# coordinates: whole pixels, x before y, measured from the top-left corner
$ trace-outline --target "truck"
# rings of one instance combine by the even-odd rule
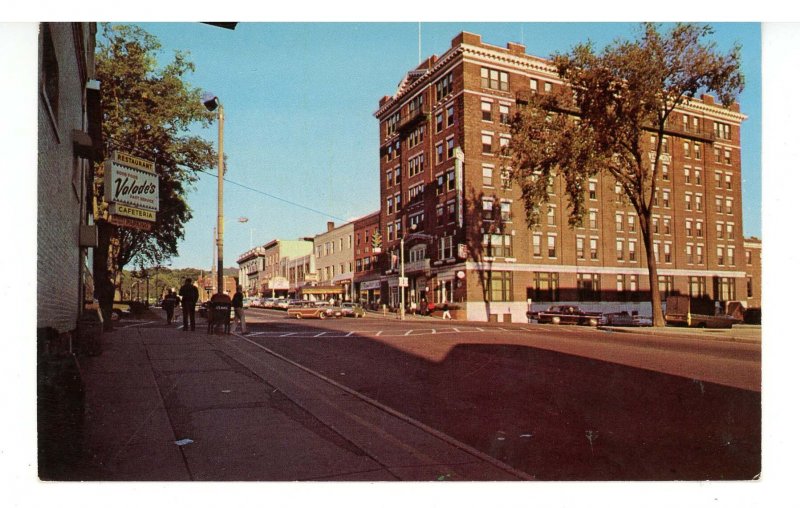
[[[736,323],[742,321],[732,316],[718,311],[714,303],[708,300],[693,299],[685,295],[667,296],[665,319],[667,325],[706,328],[730,328]]]
[[[527,312],[527,317],[531,320],[535,320],[539,323],[566,324],[596,326],[601,323],[603,318],[602,313],[596,312],[587,312],[574,305],[554,305],[543,311],[531,311]]]

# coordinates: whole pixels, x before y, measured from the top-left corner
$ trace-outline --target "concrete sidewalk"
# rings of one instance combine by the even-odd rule
[[[207,334],[201,319],[196,332],[185,332],[162,321],[150,323],[118,322],[116,331],[102,334],[102,354],[79,359],[85,390],[84,438],[86,459],[69,479],[82,480],[231,480],[300,481],[326,480],[353,481],[518,480],[531,478],[428,427],[275,354],[243,336]]]

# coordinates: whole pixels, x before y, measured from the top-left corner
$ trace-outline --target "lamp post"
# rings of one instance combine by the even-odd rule
[[[224,289],[223,266],[223,235],[224,231],[223,218],[223,186],[224,164],[224,109],[222,104],[218,97],[210,93],[203,94],[203,105],[210,111],[217,111],[218,125],[218,194],[217,233],[216,237],[217,253],[217,292],[222,293]]]

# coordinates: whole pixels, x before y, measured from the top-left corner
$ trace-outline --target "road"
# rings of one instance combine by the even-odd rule
[[[585,327],[545,325],[456,323],[430,320],[355,319],[294,321],[279,311],[249,309],[249,334],[243,338],[427,425],[542,480],[707,480],[752,479],[760,473],[761,446],[760,344],[708,340],[704,338],[607,332]]]

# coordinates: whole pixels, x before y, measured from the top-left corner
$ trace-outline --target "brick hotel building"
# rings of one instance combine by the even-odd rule
[[[582,227],[571,229],[561,181],[552,181],[550,205],[538,227],[527,228],[521,194],[506,172],[510,160],[497,154],[510,138],[509,125],[515,111],[535,93],[553,93],[562,84],[549,61],[525,54],[525,46],[511,42],[504,48],[483,43],[479,35],[460,33],[441,57],[431,56],[405,75],[393,96],[383,97],[375,114],[380,128],[380,226],[383,253],[378,257],[382,302],[398,305],[400,238],[405,239],[404,267],[408,282],[407,301],[453,302],[465,318],[478,321],[525,321],[525,310],[570,302],[595,311],[635,310],[651,316],[647,263],[634,209],[624,203],[613,178],[601,175],[588,181],[587,214]],[[738,300],[746,305],[748,292],[742,224],[740,126],[745,117],[735,104],[728,110],[706,95],[673,113],[666,138],[667,152],[658,163],[658,203],[653,215],[655,246],[661,293],[706,297],[724,303]],[[377,278],[368,287],[374,292]]]

